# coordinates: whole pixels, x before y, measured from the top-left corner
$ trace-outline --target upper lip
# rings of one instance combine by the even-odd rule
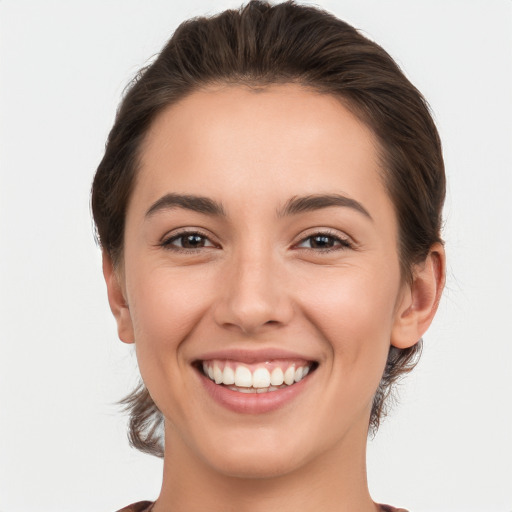
[[[284,360],[302,360],[315,363],[315,359],[303,354],[278,348],[264,348],[252,350],[241,348],[233,348],[207,352],[197,357],[195,361],[204,361],[216,359],[221,360],[230,360],[242,363],[251,364],[279,359]]]

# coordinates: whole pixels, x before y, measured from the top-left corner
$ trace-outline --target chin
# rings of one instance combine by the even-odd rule
[[[224,439],[212,439],[210,446],[204,446],[200,448],[208,463],[217,473],[232,477],[261,479],[278,477],[292,472],[302,465],[301,459],[304,454],[304,444],[297,439],[292,441],[288,435],[286,440],[281,436],[271,437],[269,433],[253,432],[252,435],[245,435],[240,440],[229,436]]]
[[[277,456],[274,454],[262,453],[260,450],[258,455],[254,454],[247,454],[241,455],[235,452],[230,454],[221,460],[216,459],[213,464],[214,470],[219,473],[231,477],[243,479],[265,479],[276,478],[291,473],[300,467],[300,463],[289,456],[285,456],[281,453]]]

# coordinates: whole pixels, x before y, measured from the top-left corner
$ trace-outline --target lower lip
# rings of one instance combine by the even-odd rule
[[[232,390],[225,386],[215,384],[212,380],[200,373],[199,374],[203,385],[212,398],[218,403],[229,410],[239,413],[250,414],[259,414],[274,411],[284,406],[291,401],[304,390],[310,380],[312,373],[308,374],[304,379],[290,386],[274,391],[262,393],[245,393]]]

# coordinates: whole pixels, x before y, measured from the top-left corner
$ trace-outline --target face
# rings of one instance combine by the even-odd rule
[[[328,453],[347,454],[364,447],[372,399],[384,369],[389,347],[407,308],[409,293],[400,276],[395,213],[382,181],[376,141],[371,131],[334,98],[293,85],[279,85],[256,91],[243,87],[228,86],[196,92],[159,115],[143,144],[140,169],[127,212],[123,269],[117,274],[120,295],[116,308],[120,337],[127,342],[135,342],[140,371],[151,395],[166,418],[166,445],[210,468],[223,474],[263,476],[283,474],[321,460]],[[110,285],[111,304],[117,300]]]

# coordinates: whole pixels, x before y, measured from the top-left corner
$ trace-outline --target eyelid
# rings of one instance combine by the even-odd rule
[[[221,248],[220,244],[212,235],[202,228],[192,227],[181,227],[167,233],[159,240],[158,245],[166,249],[174,250],[178,252],[195,252],[209,248]],[[356,244],[352,238],[346,234],[330,228],[313,228],[308,232],[302,233],[299,239],[293,243],[292,248],[320,253],[326,253],[332,251],[355,248]],[[199,235],[209,241],[211,245],[191,249],[172,245],[172,242],[182,237],[195,234]],[[334,239],[340,244],[336,246],[328,248],[314,248],[300,247],[298,246],[314,236],[326,236]]]
[[[308,233],[303,233],[297,242],[293,243],[293,247],[298,249],[322,253],[326,253],[331,251],[355,248],[356,244],[351,237],[345,234],[331,228],[314,228]],[[299,247],[300,244],[311,238],[316,236],[327,236],[336,240],[340,243],[338,246],[324,249],[316,248]]]
[[[177,252],[196,252],[206,248],[216,248],[220,247],[220,244],[214,240],[211,234],[200,228],[194,227],[185,227],[181,228],[178,228],[165,234],[157,244],[165,249],[173,250]],[[194,234],[198,235],[208,240],[212,244],[206,247],[190,248],[186,248],[172,245],[172,242],[182,237],[189,235],[194,235]]]

